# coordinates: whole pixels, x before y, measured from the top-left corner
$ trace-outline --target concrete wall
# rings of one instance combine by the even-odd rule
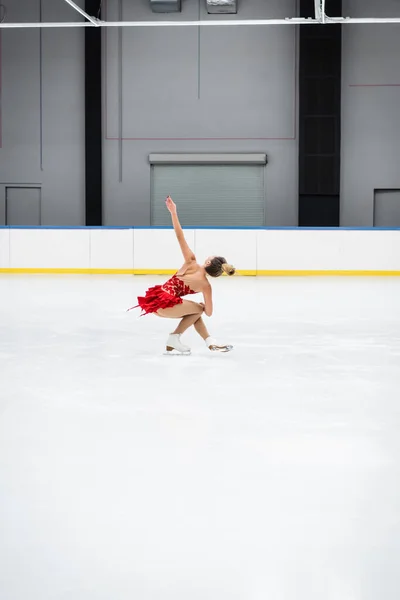
[[[41,212],[42,224],[79,225],[84,223],[84,34],[82,29],[17,29],[1,30],[1,133],[0,166],[0,224],[5,223],[5,189],[7,185],[41,186]],[[7,21],[40,21],[40,6],[43,20],[77,20],[77,13],[65,3],[51,0],[13,0],[7,3]]]
[[[282,27],[196,28],[111,29],[104,31],[104,224],[109,225],[148,225],[150,221],[150,170],[147,156],[152,152],[266,152],[270,161],[266,170],[266,226],[297,225],[298,181],[297,104],[297,32],[295,27]],[[5,222],[5,186],[41,187],[41,221],[43,225],[84,225],[84,31],[80,29],[2,30],[1,38],[0,224]],[[341,178],[341,226],[373,226],[374,190],[400,189],[400,108],[400,25],[343,25],[342,157]],[[119,6],[125,19],[208,19],[203,0],[184,0],[182,13],[167,16],[151,14],[147,0],[104,0],[108,18],[118,18]],[[65,2],[50,0],[14,0],[7,4],[7,20],[39,20],[41,7],[43,20],[74,20],[80,17]],[[243,0],[239,5],[239,13],[228,18],[284,17],[296,14],[296,0]],[[400,16],[400,3],[396,0],[343,0],[343,14],[354,16]]]
[[[400,189],[400,36],[400,24],[360,25],[343,25],[342,110],[341,212],[341,226],[372,226],[374,214],[374,189]],[[343,0],[343,15],[355,17],[400,17],[400,1],[391,0]]]
[[[266,152],[269,160],[266,172],[266,225],[297,225],[298,182],[297,103],[297,32],[295,27],[276,27],[182,28],[109,29],[105,33],[105,85],[104,120],[107,139],[104,144],[104,219],[105,225],[150,225],[150,172],[148,154],[154,152]],[[216,18],[207,15],[204,0],[187,0],[182,3],[182,13],[167,16],[151,13],[148,0],[121,0],[122,16],[125,20],[177,19],[190,20]],[[280,18],[296,15],[296,0],[243,0],[239,5],[238,14],[228,18]],[[119,16],[119,0],[106,0],[107,19],[114,20]]]

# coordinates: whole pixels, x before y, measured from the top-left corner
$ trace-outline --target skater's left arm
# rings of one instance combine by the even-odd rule
[[[203,292],[204,302],[205,306],[204,310],[205,314],[209,317],[211,317],[213,312],[212,290],[210,283],[209,285],[208,282]]]

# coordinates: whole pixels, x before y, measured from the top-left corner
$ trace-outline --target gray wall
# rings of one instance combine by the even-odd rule
[[[298,184],[297,101],[297,32],[295,27],[196,28],[104,29],[104,99],[104,178],[104,224],[109,225],[148,225],[150,221],[150,170],[147,156],[152,152],[266,152],[270,160],[266,168],[266,225],[296,225]],[[1,31],[1,109],[2,147],[0,151],[0,224],[5,222],[5,188],[16,186],[41,187],[41,222],[45,225],[84,225],[84,31],[80,29],[43,29],[40,45],[40,29]],[[373,226],[374,190],[400,189],[400,25],[343,25],[343,46],[341,226]],[[108,19],[116,19],[121,5],[123,19],[179,19],[216,18],[207,16],[203,0],[184,0],[182,13],[167,16],[151,14],[147,0],[107,0]],[[238,18],[284,17],[296,14],[296,0],[240,0]],[[343,0],[343,14],[354,16],[400,16],[400,2],[396,0]],[[40,0],[14,0],[7,4],[9,20],[39,20]],[[80,17],[62,0],[42,0],[42,20],[76,20]]]
[[[400,189],[400,24],[372,25],[343,25],[342,112],[341,215],[341,226],[373,226],[375,189]],[[393,0],[343,0],[343,15],[355,17],[400,17],[400,1]]]
[[[204,28],[199,32],[198,28],[124,28],[121,33],[112,28],[105,32],[105,119],[107,139],[104,143],[104,224],[109,225],[148,225],[150,221],[150,168],[147,155],[154,152],[266,152],[270,161],[266,168],[266,221],[268,225],[297,225],[298,183],[297,101],[297,32],[295,27],[272,27]],[[150,11],[148,0],[121,0],[123,17],[127,20],[173,19],[196,20],[200,13],[201,19],[216,18],[207,15],[204,0],[184,0],[181,14],[155,15]],[[296,15],[296,0],[242,0],[239,4],[239,13],[228,18],[280,18]],[[119,0],[107,0],[107,19],[118,20]],[[120,146],[119,137],[125,138]]]
[[[2,82],[1,105],[2,147],[0,151],[0,225],[5,223],[5,185],[33,185],[41,187],[41,220],[43,225],[84,225],[84,34],[82,29],[42,29],[42,53],[39,29],[3,30],[1,34],[1,73]],[[40,13],[40,0],[13,0],[7,3],[7,21],[38,21]],[[52,0],[42,0],[42,19],[48,21],[61,19],[73,21],[77,19],[75,11],[64,2]]]

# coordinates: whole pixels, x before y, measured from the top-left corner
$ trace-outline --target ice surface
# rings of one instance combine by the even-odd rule
[[[400,279],[298,278],[223,278],[214,282],[215,315],[207,320],[211,334],[236,347],[230,354],[211,354],[193,330],[182,339],[192,347],[191,357],[164,357],[165,340],[174,323],[151,316],[139,318],[139,311],[124,312],[146,288],[164,279],[156,277],[48,276],[2,276],[0,285],[0,600],[399,600],[400,579]]]

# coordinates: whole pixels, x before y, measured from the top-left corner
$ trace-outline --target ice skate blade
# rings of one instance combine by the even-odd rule
[[[234,349],[232,345],[227,345],[219,346],[213,345],[208,348],[213,352],[222,352],[224,353],[229,352]]]
[[[191,351],[182,352],[177,350],[173,348],[166,348],[165,352],[164,353],[165,356],[189,356],[191,353]]]

